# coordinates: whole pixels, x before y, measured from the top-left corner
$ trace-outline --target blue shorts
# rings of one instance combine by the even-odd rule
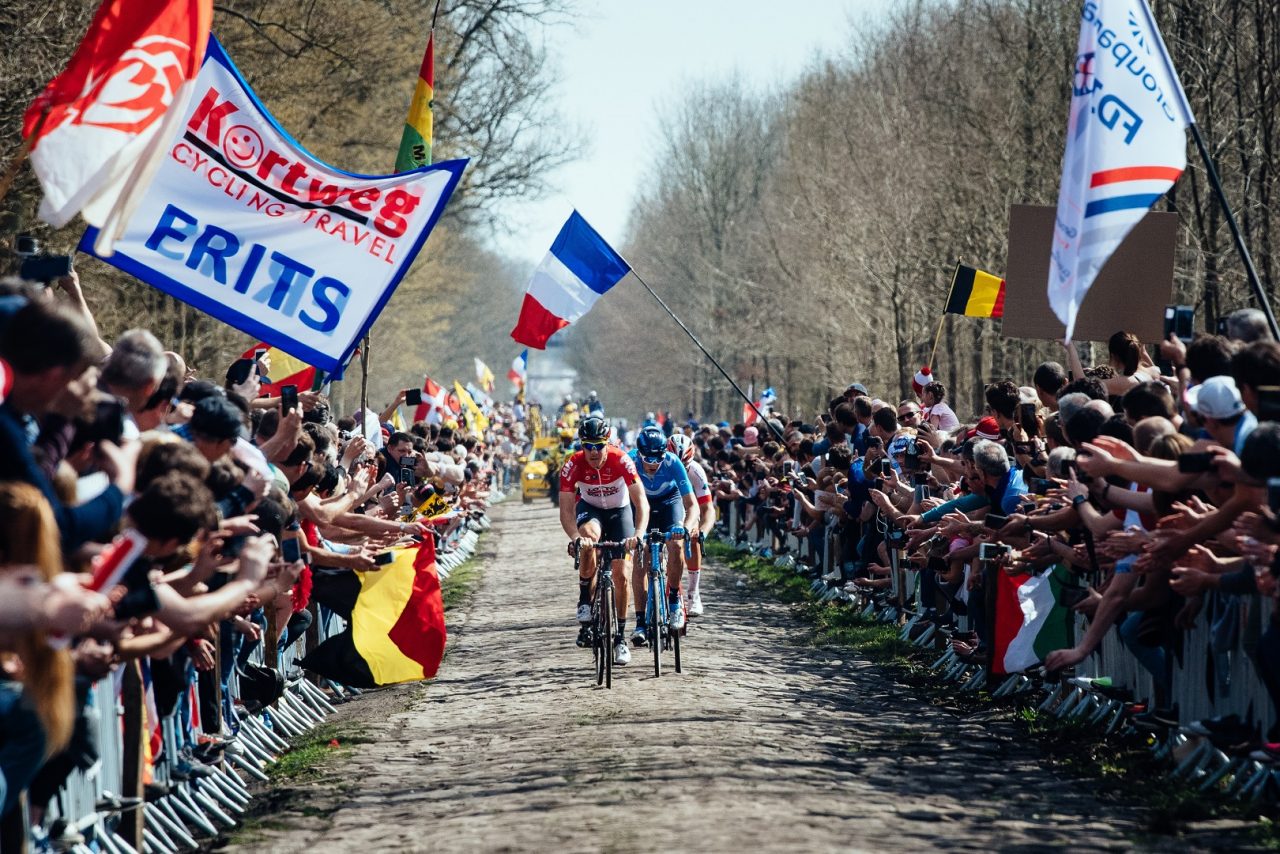
[[[649,530],[656,529],[665,535],[676,527],[683,527],[685,518],[684,506],[682,497],[678,495],[673,499],[650,503]]]

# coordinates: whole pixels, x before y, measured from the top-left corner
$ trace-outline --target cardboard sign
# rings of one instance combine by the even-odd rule
[[[1135,333],[1143,342],[1156,343],[1163,337],[1164,307],[1171,302],[1177,218],[1176,213],[1151,211],[1136,225],[1100,272],[1082,304],[1073,338],[1078,341],[1105,341],[1120,329]],[[1061,340],[1066,328],[1049,306],[1047,285],[1056,209],[1050,206],[1012,205],[1009,216],[1006,294],[1002,332],[1007,337]]]

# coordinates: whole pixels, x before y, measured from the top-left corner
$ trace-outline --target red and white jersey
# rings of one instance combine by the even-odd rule
[[[693,489],[693,493],[699,506],[712,502],[712,493],[705,470],[697,460],[692,460],[685,465]]]
[[[579,451],[573,454],[562,467],[559,478],[561,494],[578,492],[582,501],[602,509],[611,509],[629,506],[630,502],[628,487],[638,481],[638,474],[631,458],[615,445],[608,445],[605,451],[605,460],[598,470],[586,461],[585,452]]]

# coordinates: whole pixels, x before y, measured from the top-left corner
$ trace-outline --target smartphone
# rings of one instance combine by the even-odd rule
[[[1280,386],[1269,385],[1257,387],[1258,405],[1257,417],[1259,421],[1280,421]]]
[[[979,546],[979,561],[991,561],[996,559],[1011,552],[1011,547],[1007,545],[994,543],[981,543]]]
[[[287,563],[291,563],[302,560],[302,553],[301,542],[298,537],[284,539],[281,544],[282,558]]]
[[[1169,334],[1173,334],[1185,343],[1189,343],[1194,336],[1195,310],[1193,306],[1185,305],[1168,305],[1165,310],[1164,335],[1166,340]]]
[[[405,392],[405,404],[411,406],[418,406],[422,404],[422,389],[407,389]]]
[[[373,559],[376,566],[385,566],[394,562],[395,558],[395,553],[389,551],[378,554]]]
[[[913,487],[914,495],[913,499],[915,503],[919,503],[931,497],[929,487],[924,484],[918,484]]]
[[[992,530],[998,530],[1004,527],[1008,520],[1007,516],[988,513],[984,519],[984,526]]]
[[[1026,432],[1033,436],[1039,435],[1039,431],[1037,419],[1037,404],[1028,402],[1019,404],[1019,420],[1021,425]]]
[[[1178,470],[1182,473],[1202,473],[1210,471],[1212,467],[1213,455],[1209,452],[1188,452],[1178,456]]]
[[[881,477],[888,477],[892,471],[892,463],[886,458],[882,458],[879,462],[878,473]]]
[[[268,350],[267,348],[258,348],[254,350],[254,360],[259,361],[267,354]]]
[[[1025,515],[1033,513],[1036,509],[1036,505],[1034,501],[1027,501],[1022,503],[1020,510]]]
[[[400,458],[400,465],[399,482],[411,486],[416,486],[416,458],[412,456],[404,456]]]
[[[120,443],[125,427],[125,404],[120,398],[112,396],[97,402],[92,426],[89,432],[91,440],[96,442],[108,441],[116,444]]]
[[[1031,491],[1036,495],[1047,495],[1049,490],[1055,486],[1052,480],[1044,478],[1031,478]]]
[[[1280,517],[1280,478],[1269,478],[1267,482],[1267,496],[1268,504],[1273,513]]]
[[[67,255],[34,255],[24,259],[21,263],[19,277],[29,281],[47,284],[70,275],[72,271],[72,257]]]
[[[297,408],[298,404],[298,389],[296,385],[282,385],[280,388],[281,406],[282,414],[286,414]]]

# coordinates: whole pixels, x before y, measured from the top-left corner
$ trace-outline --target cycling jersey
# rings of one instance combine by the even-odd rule
[[[676,455],[668,451],[664,452],[663,459],[655,473],[651,475],[645,472],[638,450],[632,450],[629,454],[633,467],[637,471],[651,505],[658,502],[677,501],[681,496],[692,493],[693,488],[684,465]]]
[[[713,497],[706,473],[700,463],[695,460],[691,460],[686,467],[693,493],[699,505],[703,505],[711,503]]]
[[[605,458],[601,467],[597,470],[586,459],[585,452],[579,451],[571,456],[561,470],[559,478],[561,494],[577,492],[584,504],[603,509],[610,509],[629,506],[630,502],[628,487],[636,482],[638,477],[636,467],[631,458],[614,445],[608,445],[605,450]]]

